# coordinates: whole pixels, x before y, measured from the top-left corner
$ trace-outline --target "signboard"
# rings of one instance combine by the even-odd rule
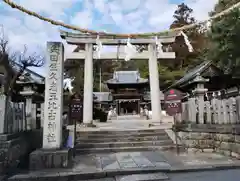
[[[82,116],[82,103],[81,99],[74,99],[71,101],[70,110],[70,115],[71,119],[74,119],[81,120]]]
[[[168,115],[173,116],[177,114],[177,113],[181,113],[182,111],[182,105],[181,101],[182,97],[182,92],[179,92],[181,91],[174,89],[172,89],[165,92],[164,96],[166,111]]]

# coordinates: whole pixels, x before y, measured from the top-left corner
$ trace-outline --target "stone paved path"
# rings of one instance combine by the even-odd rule
[[[151,169],[155,168],[157,169],[168,170],[173,168],[184,167],[200,166],[209,165],[231,165],[236,163],[240,165],[240,161],[221,155],[213,153],[183,153],[179,155],[172,152],[151,151],[147,152],[123,152],[107,154],[92,154],[76,157],[75,162],[74,170],[77,171],[95,171],[93,170],[100,171],[116,170],[133,169]]]
[[[81,156],[77,157],[75,161],[75,165],[74,169],[79,171],[86,170],[104,170],[102,171],[111,170],[116,170],[132,168],[151,168],[156,167],[166,169],[170,169],[171,165],[168,164],[166,159],[163,156],[163,155],[158,152],[129,152],[131,153],[125,152],[118,152],[120,153],[104,154],[96,154],[98,155],[93,154],[84,156],[85,157]]]
[[[117,119],[109,120],[105,123],[101,123],[97,121],[94,121],[94,124],[98,127],[94,128],[89,128],[83,127],[79,125],[77,127],[77,131],[90,131],[109,130],[130,130],[149,129],[167,129],[171,127],[172,126],[173,118],[170,116],[164,116],[163,119],[162,123],[158,122],[159,121],[146,120],[137,115],[126,115],[124,116],[118,116],[118,118]],[[73,130],[75,128],[72,126],[68,126],[68,128]],[[149,127],[149,124],[151,124],[151,127]]]
[[[234,167],[240,168],[240,161],[217,154],[211,153],[193,153],[176,155],[175,153],[171,152],[152,151],[150,152],[123,152],[107,154],[96,154],[77,156],[75,159],[75,163],[72,169],[53,170],[43,171],[45,170],[33,171],[26,173],[18,174],[10,178],[9,181],[18,180],[25,181],[28,179],[33,177],[39,179],[39,181],[45,181],[48,177],[51,181],[55,178],[62,177],[62,181],[67,181],[74,175],[76,176],[75,180],[102,181],[131,181],[147,181],[143,178],[156,178],[150,181],[159,181],[162,179],[156,179],[166,177],[171,178],[170,181],[210,181],[211,180],[197,180],[198,177],[196,172],[200,172],[204,174],[202,170],[206,170],[211,169],[211,173],[215,171],[212,170],[218,166],[223,166],[228,169]],[[180,175],[181,179],[178,180],[178,176],[173,173],[178,172],[182,173],[183,170],[186,174]],[[189,173],[185,170],[193,172],[191,177],[186,177]],[[99,177],[104,179],[88,180],[91,178],[99,178]],[[217,181],[227,181],[225,180],[219,180],[213,179]],[[157,174],[148,175],[153,172]],[[125,175],[136,175],[128,177]],[[207,173],[205,177],[210,176]],[[239,181],[235,179],[230,181]],[[240,173],[239,171],[234,174]],[[88,179],[83,179],[87,177]],[[110,177],[112,178],[105,178]]]
[[[165,180],[174,181],[212,181],[213,179],[217,181],[225,181],[229,179],[227,178],[232,178],[231,181],[238,181],[240,174],[240,169],[234,170],[208,171],[204,171],[176,173],[164,173],[164,170],[172,169],[177,168],[184,168],[188,169],[200,166],[199,168],[206,166],[215,165],[227,165],[231,166],[235,164],[240,166],[240,161],[221,155],[213,153],[195,153],[191,152],[187,154],[183,153],[179,155],[171,152],[162,152],[158,151],[156,152],[142,152],[120,153],[114,153],[106,155],[105,154],[99,155],[89,155],[78,161],[81,162],[76,162],[75,171],[88,170],[87,168],[95,169],[105,171],[119,170],[134,169],[151,169],[155,168],[163,171],[162,172],[152,173],[144,173],[118,176],[111,178],[106,178],[94,180],[87,180],[90,181],[153,181],[161,181]],[[95,164],[93,160],[97,160],[95,167],[88,165]],[[93,162],[89,162],[91,159]]]

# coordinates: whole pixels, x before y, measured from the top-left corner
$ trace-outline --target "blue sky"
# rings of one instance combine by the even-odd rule
[[[190,6],[194,11],[194,16],[199,20],[205,20],[208,16],[208,12],[212,10],[217,0],[13,0],[16,2],[29,9],[48,17],[85,28],[110,32],[122,32],[126,33],[156,31],[167,29],[173,20],[172,16],[177,4],[184,2]],[[11,8],[2,2],[0,2],[0,24],[3,24],[5,36],[9,39],[11,49],[16,50],[22,50],[24,45],[27,45],[29,52],[35,52],[44,53],[46,44],[46,41],[63,41],[65,44],[66,53],[70,53],[73,50],[74,46],[68,46],[59,36],[59,28],[31,17]],[[41,74],[45,74],[45,67],[35,70]]]

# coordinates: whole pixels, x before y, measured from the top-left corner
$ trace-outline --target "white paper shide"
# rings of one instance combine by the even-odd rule
[[[103,47],[102,42],[100,40],[99,36],[97,36],[96,43],[96,48],[97,56],[100,60],[101,56],[101,51]]]
[[[187,45],[188,49],[189,52],[193,52],[194,50],[192,45],[189,40],[187,35],[182,31],[181,30],[181,34],[184,38],[185,44]]]
[[[157,36],[155,37],[157,49],[157,54],[162,55],[163,53],[163,49],[162,48],[163,46],[160,39],[159,40]]]
[[[126,53],[125,61],[129,61],[133,55],[137,53],[136,48],[135,46],[131,44],[130,39],[131,38],[128,38],[127,43],[125,47],[125,55]]]

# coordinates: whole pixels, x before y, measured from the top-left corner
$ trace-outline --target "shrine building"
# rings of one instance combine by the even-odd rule
[[[139,114],[140,110],[140,103],[144,101],[143,94],[144,96],[144,92],[149,85],[149,81],[146,79],[141,78],[139,72],[137,71],[115,71],[113,75],[113,78],[107,81],[107,85],[110,90],[113,99],[113,103],[116,107],[118,115],[119,114]]]
[[[146,104],[149,108],[151,104],[151,102],[149,90],[149,80],[140,77],[140,73],[137,71],[115,71],[113,74],[113,78],[107,81],[106,82],[107,85],[110,91],[112,100],[112,104],[116,109],[116,111],[118,115],[129,114],[139,114],[140,112],[140,107],[144,107]]]
[[[193,95],[192,91],[196,88],[199,83],[203,84],[203,86],[208,92],[209,93],[206,92],[208,98],[212,97],[212,93],[210,92],[216,92],[218,91],[221,96],[227,96],[225,95],[231,96],[238,95],[238,93],[240,89],[239,84],[240,86],[240,78],[238,77],[234,77],[232,74],[226,73],[221,69],[216,66],[212,61],[203,61],[203,62],[187,72],[184,76],[173,84],[167,89],[175,88],[185,93],[189,93],[189,95]],[[231,93],[226,91],[229,90],[232,89]]]

